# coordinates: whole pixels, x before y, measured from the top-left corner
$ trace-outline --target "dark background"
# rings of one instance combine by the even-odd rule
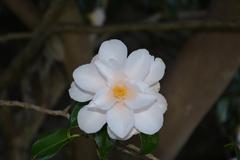
[[[45,15],[54,1],[40,0],[0,0],[0,93],[1,99],[24,101],[53,109],[62,109],[72,102],[69,97],[67,91],[72,80],[72,70],[81,64],[88,63],[96,52],[102,41],[113,38],[121,39],[127,46],[130,52],[139,48],[147,48],[151,54],[162,58],[167,66],[166,76],[161,84],[163,93],[168,100],[169,104],[165,125],[160,132],[160,146],[156,151],[156,156],[163,160],[173,159],[182,160],[225,160],[235,157],[236,152],[223,146],[230,143],[235,147],[238,142],[236,136],[240,134],[239,127],[240,107],[240,74],[238,70],[240,63],[240,38],[239,31],[229,28],[227,24],[238,22],[240,13],[240,1],[236,0],[136,0],[129,1],[125,0],[70,0],[55,14]],[[67,121],[60,117],[50,117],[33,111],[16,108],[1,107],[0,112],[0,159],[18,160],[31,159],[31,145],[40,135],[68,125]],[[79,33],[77,26],[94,26],[94,22],[90,20],[89,16],[96,8],[100,8],[104,11],[106,18],[102,26],[127,24],[132,25],[144,24],[149,25],[172,23],[177,29],[153,29],[107,32],[101,33],[83,31]],[[91,140],[80,139],[65,147],[54,159],[96,159],[95,147]],[[217,20],[223,22],[221,27],[212,25],[208,28],[200,25],[186,28],[181,23],[191,24],[197,21],[212,23]],[[48,35],[48,29],[63,28],[62,24],[75,24],[72,30],[67,32],[63,31]],[[134,158],[118,151],[113,151],[111,159],[132,159]],[[16,33],[25,33],[28,37],[15,37]]]

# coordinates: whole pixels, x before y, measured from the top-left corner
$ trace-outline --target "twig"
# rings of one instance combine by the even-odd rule
[[[50,32],[69,32],[90,33],[107,33],[126,32],[147,31],[153,32],[162,31],[166,31],[187,30],[232,30],[240,30],[240,22],[231,22],[204,20],[190,20],[186,21],[165,22],[159,23],[144,23],[124,24],[120,24],[105,26],[100,27],[94,26],[84,26],[80,24],[74,23],[62,24],[57,27],[52,31]]]
[[[11,33],[0,36],[0,43],[4,43],[8,41],[15,40],[17,40],[28,39],[32,37],[32,33],[28,32],[22,32],[18,33]]]
[[[126,24],[112,25],[99,27],[95,26],[84,26],[81,24],[76,23],[60,24],[58,25],[50,31],[48,31],[49,33],[50,34],[62,32],[68,32],[89,33],[107,33],[126,32],[147,31],[151,32],[166,31],[188,30],[212,30],[216,31],[217,30],[236,31],[240,31],[240,23],[234,22],[211,21],[196,20],[191,20],[187,21],[168,22],[160,23],[149,23],[143,24],[145,23],[133,24]],[[28,32],[24,32],[20,33],[10,33],[6,35],[0,36],[0,42],[5,42],[10,40],[25,39],[30,38],[32,37],[32,33]]]
[[[70,116],[68,112],[69,108],[69,106],[67,107],[63,110],[53,110],[47,109],[47,108],[42,106],[38,106],[33,104],[23,102],[15,101],[4,100],[0,100],[0,106],[14,107],[18,107],[26,109],[29,109],[42,113],[54,116],[61,116],[67,118],[68,120]]]
[[[125,153],[140,159],[144,159],[145,160],[146,158],[150,160],[160,160],[152,154],[148,154],[144,155],[145,154],[140,154],[140,148],[139,148],[136,146],[132,144],[129,144],[125,146],[121,144],[122,145],[116,145],[116,148],[121,151]]]
[[[116,148],[122,152],[137,158],[142,159],[144,158],[140,157],[138,156],[140,155],[135,154],[135,153],[124,148],[119,146],[116,146]]]
[[[140,148],[139,148],[136,146],[132,144],[130,144],[126,146],[128,149],[131,149],[139,153],[140,152]],[[146,154],[145,156],[151,160],[160,160],[152,154]]]

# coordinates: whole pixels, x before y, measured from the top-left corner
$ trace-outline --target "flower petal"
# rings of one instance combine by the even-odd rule
[[[107,126],[107,131],[110,138],[113,139],[119,140],[119,137],[116,136],[113,132],[114,131],[110,131],[112,130],[108,127]]]
[[[87,92],[78,87],[75,82],[72,82],[71,84],[71,88],[69,89],[69,93],[70,97],[76,101],[81,102],[85,102],[91,100],[93,98],[93,94]]]
[[[100,60],[99,59],[98,55],[96,55],[92,58],[91,63],[92,65],[96,60]]]
[[[157,83],[151,86],[152,91],[155,91],[153,92],[158,93],[159,92],[161,87],[159,82],[157,82]]]
[[[109,88],[105,88],[103,89],[102,89],[96,93],[93,99],[87,107],[91,108],[95,108],[103,110],[107,110],[111,108],[115,103],[116,101],[112,96],[109,90]]]
[[[113,40],[109,40],[102,43],[99,50],[98,54],[100,59],[107,61],[112,60],[114,60],[120,63],[120,64],[124,62],[127,58],[127,48],[123,42],[119,40],[115,39],[111,39]]]
[[[111,139],[120,140],[126,140],[130,139],[133,135],[135,135],[139,133],[135,128],[132,128],[132,129],[126,137],[122,138],[117,137],[109,127],[107,127],[107,131],[109,136]]]
[[[107,112],[107,123],[109,127],[117,137],[122,138],[126,137],[128,133],[129,133],[132,128],[134,124],[134,116],[132,112],[126,106],[121,103],[117,103],[114,107]]]
[[[76,83],[80,88],[89,92],[95,93],[97,91],[101,88],[107,85],[106,84],[106,83],[99,73],[96,68],[93,64],[86,64],[84,65],[83,65],[74,70],[73,75],[73,77]]]
[[[139,133],[139,131],[134,128],[130,131],[130,132],[124,139],[124,140],[128,140],[129,139],[133,136]]]
[[[106,122],[106,115],[100,112],[90,110],[90,109],[85,106],[78,112],[78,118],[77,116],[78,123],[78,127],[79,125],[80,129],[89,134],[91,133],[95,133],[101,129]]]
[[[108,82],[113,81],[114,77],[115,77],[115,73],[113,69],[114,68],[110,68],[112,67],[106,62],[99,60],[97,60],[94,62],[98,70],[103,76],[107,81]]]
[[[141,132],[151,135],[157,132],[162,127],[163,123],[163,114],[166,110],[166,101],[164,97],[159,94],[157,102],[146,110],[139,112],[134,113],[135,117],[135,127]]]
[[[167,105],[168,105],[166,100],[164,96],[162,94],[158,93],[157,96],[157,102],[155,104],[156,106],[157,104],[158,108],[159,106],[163,114],[165,113],[167,109]]]
[[[145,49],[139,49],[134,51],[129,55],[125,65],[124,71],[127,76],[131,79],[138,80],[143,80],[146,76],[149,71],[150,67],[151,56],[150,56],[148,51]]]
[[[134,110],[138,110],[149,107],[155,102],[157,98],[156,95],[152,94],[142,93],[137,93],[134,97],[130,99],[126,99],[125,102],[128,107]]]
[[[154,60],[151,64],[150,70],[146,77],[144,81],[145,82],[150,85],[152,85],[156,83],[161,80],[165,72],[165,69],[166,67],[164,63],[161,58],[156,58],[155,61]]]

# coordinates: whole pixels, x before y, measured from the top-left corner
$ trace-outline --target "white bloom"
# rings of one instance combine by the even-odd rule
[[[165,70],[165,65],[160,58],[155,58],[145,49],[140,49],[133,52],[127,57],[127,48],[120,40],[110,40],[102,43],[98,53],[93,59],[91,63],[78,67],[73,73],[74,83],[73,81],[69,93],[71,98],[79,102],[83,102],[91,100],[89,104],[83,107],[78,114],[78,124],[80,128],[87,133],[93,133],[98,132],[107,122],[108,133],[111,138],[116,139],[125,140],[140,132],[151,135],[159,131],[163,123],[163,115],[167,108],[167,103],[164,97],[158,93],[160,88],[159,80],[163,77]]]

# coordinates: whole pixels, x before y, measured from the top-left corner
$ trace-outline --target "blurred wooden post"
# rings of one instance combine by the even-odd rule
[[[64,33],[64,32],[60,34],[64,45],[64,56],[63,63],[64,63],[70,79],[72,79],[72,73],[75,68],[82,64],[91,62],[90,61],[93,56],[93,40],[91,40],[91,37],[89,33],[81,33],[81,34],[73,32],[68,32]],[[79,23],[83,23],[82,18],[80,14],[76,4],[74,0],[69,0],[69,1],[68,5],[64,8],[63,14],[60,20],[60,22],[70,23],[74,23],[78,22]]]
[[[86,33],[81,34],[71,33],[64,33],[60,35],[64,45],[64,56],[63,63],[64,63],[70,80],[72,80],[72,74],[73,70],[79,66],[79,65],[90,62],[92,57],[93,57],[93,41],[90,40],[90,34]],[[72,142],[74,143],[70,146],[72,147],[72,152],[71,159],[78,160],[78,159],[91,160],[97,159],[96,149],[94,144],[91,140],[87,140],[84,138],[80,138],[79,140]],[[70,0],[68,5],[63,12],[64,13],[60,20],[60,21],[69,22],[77,22],[82,23],[81,21],[82,19],[74,0]]]
[[[175,158],[180,150],[188,139],[193,131],[221,94],[228,85],[238,69],[240,62],[240,33],[223,32],[225,33],[216,32],[214,33],[199,33],[192,37],[186,44],[182,51],[176,59],[175,63],[170,66],[166,73],[165,82],[161,85],[163,94],[167,97],[169,105],[165,120],[164,126],[160,132],[160,145],[155,155],[162,160],[171,160]],[[227,20],[239,20],[238,16],[240,5],[240,1],[236,0],[222,0],[216,2],[215,10],[212,15],[215,17]]]

